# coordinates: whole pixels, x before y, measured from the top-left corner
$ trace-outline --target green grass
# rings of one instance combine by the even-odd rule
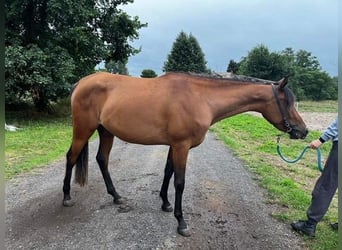
[[[306,212],[311,200],[311,192],[320,173],[317,168],[317,155],[316,150],[308,150],[301,160],[294,164],[288,164],[281,160],[276,151],[276,138],[280,132],[262,118],[247,114],[241,114],[222,121],[214,125],[212,129],[217,135],[222,140],[233,150],[234,154],[245,162],[249,169],[257,175],[260,180],[260,185],[268,191],[269,196],[268,203],[279,204],[279,210],[273,214],[274,217],[288,224],[293,221],[306,218]],[[318,225],[316,238],[314,240],[304,237],[305,242],[310,249],[337,249],[338,239],[338,234],[329,228],[329,222],[337,222],[337,195],[327,214],[322,222]],[[290,159],[295,159],[310,141],[319,137],[320,132],[312,131],[305,140],[290,140],[287,135],[282,136],[280,141],[283,154]],[[326,143],[321,148],[323,157],[326,158],[330,149],[331,143]]]
[[[70,121],[70,118],[60,118],[51,120],[47,119],[36,121],[23,121],[17,120],[16,125],[23,129],[16,132],[5,131],[5,174],[7,178],[9,178],[21,172],[30,170],[34,168],[44,166],[60,158],[65,155],[70,146],[72,135],[72,129]]]
[[[318,102],[310,101],[305,101],[299,102],[297,108],[299,112],[318,112],[337,113],[338,111],[338,102],[336,101],[332,101],[328,100],[330,101],[322,101]]]
[[[31,170],[35,168],[42,167],[60,159],[65,156],[71,144],[72,138],[72,133],[71,116],[58,118],[45,116],[36,119],[29,120],[24,114],[15,115],[11,114],[12,118],[10,120],[9,124],[14,124],[21,129],[15,132],[5,131],[5,177],[10,178],[20,173]],[[96,132],[89,140],[94,140],[97,136]]]

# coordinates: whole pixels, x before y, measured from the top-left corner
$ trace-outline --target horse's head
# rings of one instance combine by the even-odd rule
[[[265,118],[277,128],[282,131],[287,132],[290,136],[291,139],[304,139],[308,133],[308,130],[303,120],[296,110],[294,106],[295,101],[295,97],[293,93],[287,86],[287,78],[282,78],[276,85],[272,85],[273,98],[271,103],[265,107],[265,112],[262,113]]]

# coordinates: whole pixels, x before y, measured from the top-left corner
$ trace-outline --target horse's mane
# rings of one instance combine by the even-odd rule
[[[214,79],[231,80],[241,82],[251,82],[259,84],[272,84],[276,85],[279,84],[275,81],[272,81],[259,78],[242,75],[237,75],[232,73],[226,72],[228,73],[215,73],[217,72],[209,73],[198,73],[188,72],[184,72],[184,73],[192,76],[196,76],[210,79]]]
[[[204,73],[184,72],[174,72],[177,73],[181,73],[186,74],[192,76],[209,79],[222,80],[231,80],[243,83],[243,82],[247,83],[253,83],[265,85],[272,85],[270,84],[278,85],[278,82],[274,81],[267,80],[259,78],[242,75],[238,75],[231,73],[218,73],[214,72],[209,74],[210,73]],[[284,89],[283,89],[286,101],[287,108],[288,107],[289,107],[294,103],[296,99],[294,94],[291,89],[289,89],[286,85]]]
[[[288,108],[296,101],[295,95],[294,95],[293,91],[286,86],[285,87],[284,89],[283,89],[286,101],[286,104]]]

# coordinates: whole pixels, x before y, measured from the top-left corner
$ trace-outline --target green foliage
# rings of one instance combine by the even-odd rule
[[[264,79],[272,80],[276,81],[289,74],[289,69],[286,67],[284,67],[283,58],[278,54],[274,52],[270,52],[268,48],[263,45],[259,45],[250,51],[247,57],[243,58],[241,62],[240,61],[239,73],[242,74]]]
[[[118,8],[121,5],[134,2],[131,0],[122,0],[114,1],[102,0],[96,1],[82,0],[78,1],[64,0],[26,0],[22,1],[21,0],[5,1],[6,14],[5,19],[5,46],[6,104],[25,101],[31,99],[38,109],[45,109],[50,102],[68,95],[71,87],[78,79],[93,72],[95,67],[99,62],[104,61],[109,63],[126,62],[128,57],[140,51],[131,46],[129,42],[138,38],[138,29],[148,26],[141,23],[137,17],[132,17]]]
[[[289,81],[289,85],[294,92],[298,100],[312,100],[316,101],[325,100],[337,100],[337,78],[331,78],[326,72],[322,71],[318,59],[309,52],[302,50],[295,52],[292,48],[287,48],[280,52],[270,52],[268,48],[262,44],[254,48],[238,63],[230,62],[228,69],[232,68],[236,63],[238,66],[238,73],[259,78],[277,81],[285,76],[290,76]]]
[[[16,104],[20,100],[26,100],[31,97],[36,107],[40,110],[46,108],[50,100],[51,101],[55,101],[62,96],[64,96],[69,93],[70,85],[69,81],[73,78],[74,61],[64,49],[60,47],[52,48],[52,51],[41,50],[37,45],[32,45],[25,48],[19,45],[7,46],[5,52],[5,58],[6,56],[5,65],[6,69],[5,74],[6,79],[5,90],[5,100],[7,105]]]
[[[155,72],[154,70],[150,69],[144,69],[141,74],[140,77],[145,78],[153,78],[158,76]]]
[[[235,62],[234,60],[230,60],[227,68],[227,72],[237,73],[239,68],[239,63]]]
[[[128,70],[126,66],[127,62],[127,60],[123,62],[121,61],[115,61],[111,60],[105,63],[105,67],[106,71],[114,74],[116,73],[118,74],[127,75],[129,74]]]
[[[298,100],[310,100],[314,101],[329,100],[337,100],[337,83],[336,78],[332,78],[325,72],[317,70],[307,69],[298,67],[294,67],[294,75],[289,80],[289,85],[293,90],[296,95]]]
[[[166,72],[176,71],[181,72],[190,72],[201,73],[208,72],[206,65],[205,56],[196,38],[192,34],[188,35],[182,31],[178,36],[173,44],[171,52],[168,56],[167,60],[164,64],[163,71]]]

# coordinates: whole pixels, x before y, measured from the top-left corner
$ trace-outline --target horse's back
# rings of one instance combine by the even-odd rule
[[[97,72],[80,79],[73,91],[72,99],[82,99],[89,98],[92,96],[106,98],[110,95],[112,99],[119,98],[121,99],[126,98],[132,100],[136,98],[152,98],[156,102],[161,99],[165,99],[165,97],[169,97],[173,101],[183,98],[187,99],[189,94],[190,88],[188,87],[186,79],[180,74],[167,74],[154,78],[140,78],[117,74],[113,74],[105,72]]]
[[[133,77],[125,76],[126,75],[113,74],[105,72],[98,72],[90,75],[86,76],[79,80],[77,88],[75,88],[75,90],[80,89],[85,89],[82,91],[93,91],[97,89],[110,89],[121,83],[130,81]]]
[[[91,122],[103,125],[109,131],[113,134],[126,141],[143,144],[169,144],[175,138],[181,140],[195,134],[195,130],[199,128],[204,131],[209,127],[211,115],[203,115],[208,109],[202,98],[199,98],[194,92],[194,87],[186,81],[188,79],[181,74],[168,74],[155,78],[138,78],[121,75],[106,73],[95,73],[80,80],[72,97],[72,102],[73,116],[80,120],[80,112],[84,113],[83,119]],[[194,144],[198,143],[198,138]]]

